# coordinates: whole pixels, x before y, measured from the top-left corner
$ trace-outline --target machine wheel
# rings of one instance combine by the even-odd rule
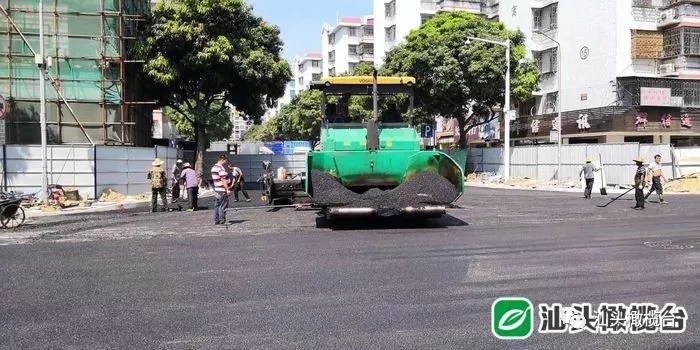
[[[11,204],[4,208],[3,212],[14,212],[14,214],[8,217],[3,216],[0,218],[0,222],[3,228],[12,228],[21,226],[25,220],[25,214],[24,209],[19,205],[15,204]]]

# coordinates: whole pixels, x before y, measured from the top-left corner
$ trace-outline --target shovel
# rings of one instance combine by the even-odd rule
[[[625,195],[636,188],[632,187],[625,192],[618,196],[614,198],[610,201],[607,203],[603,205],[596,205],[599,207],[606,207],[613,202]]]
[[[599,160],[601,168],[601,181],[600,194],[604,196],[608,195],[607,194],[607,190],[605,187],[604,169],[602,161],[602,156],[599,152]]]

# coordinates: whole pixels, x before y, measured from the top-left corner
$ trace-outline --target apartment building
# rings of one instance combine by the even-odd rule
[[[279,99],[274,107],[268,108],[262,118],[263,123],[267,121],[271,118],[278,114],[282,106],[286,105],[291,103],[292,99],[297,95],[297,80],[292,78],[287,84],[285,88],[285,92],[283,96]]]
[[[499,19],[511,29],[520,29],[526,34],[528,53],[539,64],[541,91],[535,93],[532,99],[518,106],[511,136],[516,142],[522,144],[555,141],[557,131],[556,118],[559,107],[562,113],[562,138],[564,143],[603,143],[620,142],[671,143],[677,145],[700,145],[700,135],[692,124],[700,119],[700,32],[699,28],[700,1],[662,0],[589,0],[585,2],[547,0],[499,0]]]
[[[478,14],[482,14],[482,6],[493,15],[493,11],[498,11],[497,2],[491,5],[495,1],[472,0],[373,0],[374,26],[376,55],[374,59],[375,65],[379,66],[383,63],[385,54],[401,42],[410,31],[419,27],[424,22],[439,12],[459,10]],[[485,3],[489,3],[487,8]]]
[[[375,43],[374,36],[374,20],[373,16],[366,16],[362,18],[347,17],[339,19],[336,25],[333,26],[327,23],[323,23],[322,34],[322,48],[323,56],[322,71],[324,76],[331,76],[353,71],[354,67],[361,62],[374,62]]]
[[[308,53],[301,57],[297,57],[294,64],[293,71],[296,83],[296,87],[301,90],[304,90],[309,88],[311,82],[315,80],[319,80],[323,73],[322,67],[323,55],[320,53]]]

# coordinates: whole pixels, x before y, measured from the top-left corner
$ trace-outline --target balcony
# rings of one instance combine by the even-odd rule
[[[557,47],[556,43],[547,37],[548,36],[558,41],[558,34],[556,30],[549,30],[547,31],[543,31],[547,36],[538,33],[533,33],[532,38],[532,46],[531,51],[543,51]]]
[[[658,27],[665,27],[681,23],[694,24],[700,24],[700,4],[698,5],[689,5],[676,7],[664,10],[661,12],[657,23]]]
[[[362,35],[361,39],[360,37],[360,42],[363,43],[367,43],[369,44],[374,43],[374,38],[373,34],[371,35]]]
[[[700,5],[700,0],[652,0],[655,2],[662,2],[661,7],[671,7],[679,5],[683,5],[687,4],[692,5]],[[648,1],[653,1],[651,0],[645,0]]]
[[[540,9],[548,6],[552,4],[560,2],[557,0],[532,0],[530,6],[533,9]]]
[[[365,53],[360,53],[359,56],[360,61],[366,61],[373,62],[374,60],[374,53],[372,52],[363,52]]]
[[[384,21],[384,26],[385,28],[389,28],[396,25],[396,18],[393,14],[392,16],[386,17]]]
[[[495,18],[499,16],[499,0],[486,0],[482,2],[482,7],[481,11],[483,15],[484,15],[488,18],[491,19]]]
[[[437,0],[437,12],[446,11],[452,11],[456,10],[467,11],[474,13],[481,13],[481,1],[467,0],[458,1],[456,0]]]
[[[437,9],[437,5],[435,0],[421,0],[421,14],[435,14],[435,13]]]
[[[658,54],[663,48],[663,36],[662,32],[634,30],[631,36],[631,59],[654,59],[658,58]]]

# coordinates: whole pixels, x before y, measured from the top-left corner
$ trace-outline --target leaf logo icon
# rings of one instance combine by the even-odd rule
[[[508,331],[513,330],[521,326],[525,320],[530,308],[530,306],[524,310],[516,309],[511,310],[503,314],[503,315],[499,321],[498,328],[504,331]]]

